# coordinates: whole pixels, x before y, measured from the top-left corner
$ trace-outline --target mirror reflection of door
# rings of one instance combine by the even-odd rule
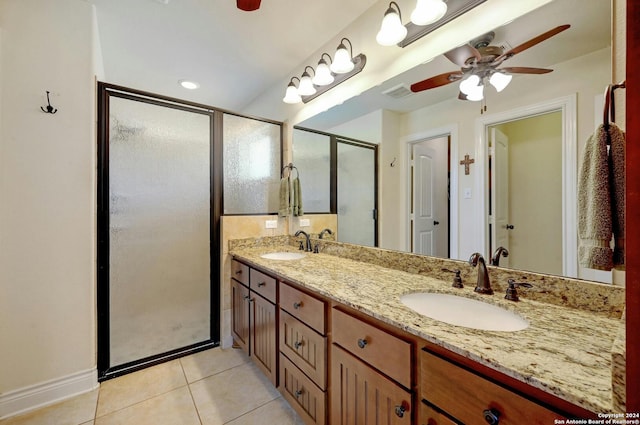
[[[412,228],[412,252],[427,255],[442,257],[449,257],[449,193],[448,176],[449,136],[442,136],[412,144]]]
[[[491,152],[493,156],[489,164],[491,187],[491,212],[495,217],[495,224],[492,228],[490,248],[492,253],[499,245],[509,249],[509,258],[501,258],[500,265],[519,269],[560,275],[563,271],[563,242],[562,131],[562,111],[555,111],[502,123],[489,127],[490,134],[494,134]],[[507,230],[505,225],[514,226]]]
[[[376,151],[373,146],[337,139],[337,204],[338,226],[338,241],[368,246],[377,246],[376,167]]]
[[[498,247],[504,247],[509,251],[510,231],[516,227],[509,220],[509,142],[508,137],[497,128],[490,128],[490,166],[492,170],[491,174],[490,195],[491,196],[489,222],[490,220],[492,253]],[[504,267],[510,267],[510,256],[500,258],[500,265]]]

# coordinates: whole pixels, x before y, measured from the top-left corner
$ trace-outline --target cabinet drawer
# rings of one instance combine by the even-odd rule
[[[286,355],[289,359],[323,390],[326,390],[326,354],[327,346],[326,337],[322,336],[289,314],[281,310],[280,319],[279,346],[282,353]]]
[[[554,424],[554,420],[562,418],[562,416],[546,408],[476,374],[421,349],[420,356],[420,371],[421,397],[427,400],[461,422],[469,425],[480,424],[486,424],[485,411],[492,410],[499,413],[499,421],[500,425],[543,424]]]
[[[237,261],[233,259],[231,261],[231,277],[249,287],[249,267],[246,265]]]
[[[326,424],[326,394],[322,391],[307,377],[285,356],[281,354],[280,359],[280,391],[284,397],[298,413],[302,417],[306,424]]]
[[[266,299],[272,302],[272,303],[276,303],[276,279],[263,273],[259,271],[254,269],[250,269],[250,289],[255,292],[261,295]]]
[[[325,302],[297,289],[290,286],[281,281],[280,292],[280,307],[318,332],[323,335],[326,333],[325,322]]]
[[[333,341],[383,373],[395,380],[406,388],[411,388],[411,344],[339,310],[333,308],[332,317],[332,325]]]
[[[421,401],[420,414],[420,425],[458,425],[457,423],[450,419],[445,415],[437,411],[437,410]]]

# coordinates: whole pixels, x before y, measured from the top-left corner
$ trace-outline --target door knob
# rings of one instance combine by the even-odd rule
[[[514,225],[510,224],[508,224],[504,227],[509,230],[514,229]]]
[[[440,221],[435,221],[433,222],[434,226],[437,225],[441,224],[438,222]]]

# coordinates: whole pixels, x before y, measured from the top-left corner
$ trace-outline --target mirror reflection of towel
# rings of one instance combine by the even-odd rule
[[[608,132],[601,124],[586,143],[578,184],[578,220],[579,242],[579,263],[584,267],[602,270],[610,270],[615,265],[624,265],[625,198],[624,193],[624,185],[625,165],[624,154],[625,134],[615,124],[610,123]],[[611,140],[611,149],[607,151],[607,137]],[[613,236],[615,247],[612,251],[610,243]]]

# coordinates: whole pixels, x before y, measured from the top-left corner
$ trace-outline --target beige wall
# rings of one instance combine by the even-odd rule
[[[36,396],[28,401],[37,403],[45,391],[48,396],[64,396],[73,391],[85,391],[96,384],[95,260],[96,256],[95,219],[95,82],[97,56],[93,51],[93,8],[90,3],[76,0],[39,1],[35,0],[0,0],[0,93],[0,297],[0,417],[21,406],[15,392],[48,381],[48,388],[39,387]],[[40,106],[46,106],[46,90],[51,91],[51,104],[59,110],[54,116],[40,111]]]

